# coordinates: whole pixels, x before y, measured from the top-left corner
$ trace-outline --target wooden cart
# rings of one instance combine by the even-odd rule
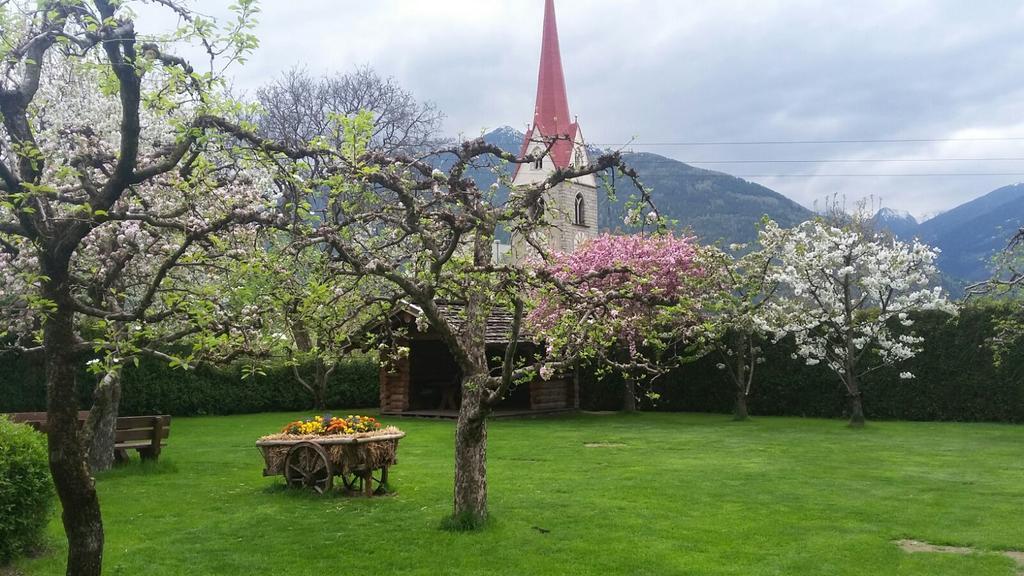
[[[341,478],[343,490],[351,494],[363,494],[368,497],[386,493],[389,468],[395,464],[398,441],[405,436],[404,431],[366,436],[331,436],[315,438],[259,440],[255,443],[265,460],[264,476],[283,475],[289,487],[309,489],[323,495],[333,489],[335,477]]]

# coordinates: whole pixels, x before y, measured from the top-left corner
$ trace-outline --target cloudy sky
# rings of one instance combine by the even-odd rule
[[[866,196],[919,217],[932,215],[1009,183],[1024,182],[1024,3],[1010,0],[862,0],[718,1],[680,0],[556,0],[570,102],[590,142],[606,147],[631,142],[631,149],[649,151],[760,182],[809,207],[836,193],[851,203]],[[446,131],[469,136],[506,124],[522,129],[532,117],[544,0],[263,0],[258,34],[262,45],[246,66],[232,71],[237,87],[250,91],[296,63],[316,73],[346,71],[365,63],[400,81],[421,99],[435,101],[447,114]],[[143,9],[139,29],[170,24],[166,14]],[[205,0],[192,4],[210,15],[223,15],[230,0]],[[751,142],[817,142],[813,144],[749,144]]]

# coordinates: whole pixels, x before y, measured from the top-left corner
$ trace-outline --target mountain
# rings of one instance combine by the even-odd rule
[[[723,173],[700,169],[672,159],[650,153],[623,153],[624,160],[639,173],[641,181],[651,190],[655,206],[662,215],[676,222],[679,230],[692,230],[702,242],[743,243],[756,239],[756,225],[765,214],[785,227],[794,226],[814,216],[811,211],[771,189]],[[917,238],[942,250],[938,263],[946,285],[956,293],[966,284],[989,277],[989,260],[1024,223],[1024,183],[999,189],[921,223],[908,213],[885,208],[874,216],[875,225],[903,239]],[[623,203],[638,190],[631,183],[620,178],[616,180],[616,199],[610,202],[605,194],[600,194],[599,223],[602,230],[630,231],[624,224]],[[485,140],[511,153],[519,154],[524,134],[512,128],[504,127],[485,134]],[[490,164],[468,171],[482,189],[498,181]],[[498,188],[495,199],[500,202],[507,198],[507,190]],[[498,168],[512,174],[511,165]],[[595,158],[601,151],[591,150]]]
[[[1006,247],[1010,238],[1024,223],[1024,183],[1001,188],[926,221],[921,224],[917,234],[920,239],[943,250],[938,262],[939,267],[949,276],[969,282],[982,280],[990,276],[989,261],[996,252]]]
[[[888,208],[883,208],[873,217],[872,222],[877,229],[889,232],[900,238],[913,238],[918,234],[920,225],[916,218],[908,212],[904,211],[900,211]]]
[[[653,203],[661,215],[678,222],[678,228],[692,230],[703,243],[744,243],[756,240],[757,224],[767,215],[784,227],[794,226],[812,217],[811,211],[771,189],[723,173],[697,168],[675,160],[649,153],[626,153],[624,161],[638,172],[641,181],[651,192]],[[638,191],[631,182],[619,179],[616,188],[617,201],[601,207],[599,222],[603,229],[623,229],[623,202]]]
[[[873,220],[879,229],[889,231],[904,241],[915,238],[943,250],[937,263],[945,278],[945,282],[957,293],[967,284],[986,279],[990,276],[990,260],[995,253],[1006,247],[1008,240],[1024,223],[1024,183],[1001,188],[932,218],[920,224],[908,213],[885,208],[878,212]]]
[[[676,222],[679,230],[690,230],[704,242],[742,243],[755,240],[758,222],[766,215],[786,227],[795,225],[813,216],[811,211],[773,190],[723,173],[700,169],[666,157],[647,153],[623,153],[624,161],[637,171],[644,186],[651,190],[652,199],[660,214]],[[629,230],[624,224],[624,203],[638,192],[633,183],[620,177],[615,180],[615,201],[610,201],[606,194],[599,194],[599,225],[602,230]],[[512,153],[519,154],[524,134],[514,129],[505,127],[483,135],[486,141]],[[471,170],[470,174],[482,189],[498,181],[490,165]],[[499,190],[496,200],[501,201],[507,197],[507,190]],[[592,155],[596,156],[601,151],[593,150]]]

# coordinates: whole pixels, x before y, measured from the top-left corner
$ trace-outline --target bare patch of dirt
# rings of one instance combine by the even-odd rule
[[[925,542],[910,540],[900,540],[895,542],[904,552],[911,553],[932,553],[966,555],[977,554],[983,554],[987,555],[998,554],[1014,560],[1018,566],[1018,576],[1024,576],[1024,552],[1018,551],[998,551],[980,550],[975,548],[967,547],[936,545]]]
[[[1001,554],[1016,561],[1018,565],[1018,576],[1024,576],[1024,552],[1016,551],[1005,551]]]
[[[924,542],[909,540],[902,540],[897,543],[903,551],[910,553],[919,553],[923,552],[930,553],[938,553],[968,555],[980,552],[975,549],[967,547],[962,547],[935,545]]]
[[[588,448],[624,448],[629,446],[622,443],[605,443],[595,442],[593,443],[584,443],[584,446]]]

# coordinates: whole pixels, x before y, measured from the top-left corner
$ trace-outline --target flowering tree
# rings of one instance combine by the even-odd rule
[[[104,536],[99,505],[77,419],[77,365],[83,353],[104,352],[95,369],[108,374],[139,353],[152,353],[176,364],[189,364],[192,355],[174,358],[161,351],[167,344],[187,340],[191,349],[233,348],[248,335],[231,328],[237,305],[211,281],[237,262],[239,246],[252,246],[256,227],[277,222],[260,192],[270,187],[256,167],[255,159],[238,140],[222,135],[239,127],[226,120],[239,112],[238,105],[219,97],[221,82],[216,74],[199,72],[178,56],[165,52],[161,44],[196,43],[226,64],[243,58],[256,42],[248,32],[255,9],[249,0],[236,3],[238,20],[221,27],[170,2],[159,3],[182,18],[183,27],[169,36],[141,44],[126,1],[41,0],[0,3],[0,112],[3,122],[0,152],[0,310],[8,327],[4,342],[20,353],[43,357],[46,367],[50,468],[63,508],[63,522],[68,541],[68,574],[100,575]]]
[[[264,236],[264,249],[247,251],[235,289],[239,300],[249,306],[244,317],[258,318],[258,327],[251,333],[255,341],[237,349],[252,355],[258,353],[273,357],[291,368],[296,383],[308,392],[316,410],[326,409],[328,386],[341,358],[353,353],[352,338],[358,338],[368,325],[381,317],[384,308],[373,302],[374,291],[369,288],[371,279],[332,274],[328,256],[317,250],[292,250],[293,235],[283,232]]]
[[[263,329],[278,337],[272,338],[274,353],[285,357],[297,383],[311,394],[316,409],[325,409],[327,385],[342,355],[351,353],[350,340],[364,323],[381,312],[377,306],[366,306],[366,300],[371,297],[370,278],[333,274],[326,255],[310,249],[288,254],[288,234],[277,235],[266,252],[250,254],[255,261],[247,284],[257,288],[264,304]],[[345,147],[345,133],[337,120],[363,114],[373,115],[365,149],[386,155],[427,153],[442,142],[439,136],[443,116],[432,103],[422,103],[390,77],[385,79],[367,66],[346,74],[314,78],[299,69],[291,69],[256,92],[260,110],[254,119],[262,137],[297,148],[313,142],[327,142],[333,148]],[[281,196],[280,209],[295,221],[295,236],[301,236],[301,221],[306,217],[329,222],[327,195],[323,190],[310,190],[307,185],[323,177],[331,162],[320,162],[320,155],[312,155],[288,163],[291,173],[274,179]]]
[[[988,342],[994,353],[995,364],[1001,364],[1004,355],[1024,334],[1024,308],[1020,305],[1024,294],[1024,229],[1020,229],[1011,239],[1007,247],[993,258],[993,277],[985,281],[967,287],[967,299],[972,300],[986,300],[1008,304],[1007,313],[995,321],[995,334]]]
[[[737,421],[747,420],[749,415],[748,402],[753,384],[756,367],[764,361],[759,341],[769,335],[776,335],[782,328],[775,323],[777,316],[770,313],[768,306],[777,296],[779,285],[777,274],[780,235],[770,236],[764,230],[775,227],[773,222],[766,220],[756,247],[744,245],[731,245],[729,251],[709,250],[705,252],[706,267],[709,273],[710,294],[717,296],[706,304],[708,319],[704,326],[709,330],[707,343],[721,359],[717,366],[735,388],[734,416]]]
[[[840,377],[850,397],[851,427],[865,424],[859,381],[863,376],[881,367],[895,364],[916,355],[923,340],[911,333],[896,335],[891,328],[895,321],[905,327],[913,326],[910,311],[925,309],[955,310],[938,287],[929,288],[930,279],[936,273],[935,262],[937,251],[919,242],[905,243],[884,237],[869,230],[856,217],[848,225],[837,227],[820,220],[809,221],[792,230],[784,230],[770,222],[762,234],[763,242],[779,246],[780,266],[769,277],[787,290],[787,297],[770,304],[770,311],[779,318],[778,338],[787,333],[795,335],[798,355],[809,364],[825,363]],[[901,378],[913,378],[913,373],[903,372]]]
[[[629,412],[636,409],[636,380],[642,376],[655,376],[686,355],[677,354],[663,355],[668,351],[678,352],[679,345],[694,346],[693,338],[701,321],[699,311],[704,294],[700,290],[706,269],[698,263],[699,248],[692,238],[664,234],[652,236],[623,236],[603,235],[584,244],[571,253],[555,254],[540,267],[538,274],[542,281],[533,298],[534,305],[527,319],[529,328],[542,336],[551,358],[575,358],[594,361],[603,368],[620,371],[626,379],[625,408]]]
[[[520,265],[492,262],[493,243],[499,226],[526,239],[541,259],[548,257],[542,231],[550,224],[551,213],[540,209],[548,192],[563,181],[613,169],[636,181],[638,175],[623,164],[620,154],[606,154],[592,164],[559,170],[540,182],[513,188],[506,202],[495,202],[493,189],[482,190],[465,174],[468,168],[495,158],[504,163],[530,163],[547,154],[559,137],[550,141],[547,148],[521,158],[479,139],[444,148],[426,157],[413,157],[400,151],[390,155],[373,149],[373,115],[367,112],[354,116],[332,116],[337,138],[315,140],[306,146],[292,146],[268,141],[252,130],[233,130],[235,137],[261,150],[283,170],[276,178],[286,180],[298,199],[321,195],[325,209],[318,210],[306,203],[295,203],[289,228],[294,254],[312,250],[323,256],[329,277],[359,284],[362,307],[375,306],[382,320],[390,318],[393,310],[415,308],[421,314],[416,324],[433,328],[452,355],[462,375],[460,412],[456,428],[454,515],[462,524],[477,525],[487,514],[486,448],[488,416],[513,385],[539,370],[535,361],[526,366],[516,362],[526,295],[536,278]],[[499,372],[492,371],[487,355],[486,332],[489,317],[498,312],[513,313],[509,338]],[[458,302],[461,312],[455,317],[442,313],[442,302]]]

